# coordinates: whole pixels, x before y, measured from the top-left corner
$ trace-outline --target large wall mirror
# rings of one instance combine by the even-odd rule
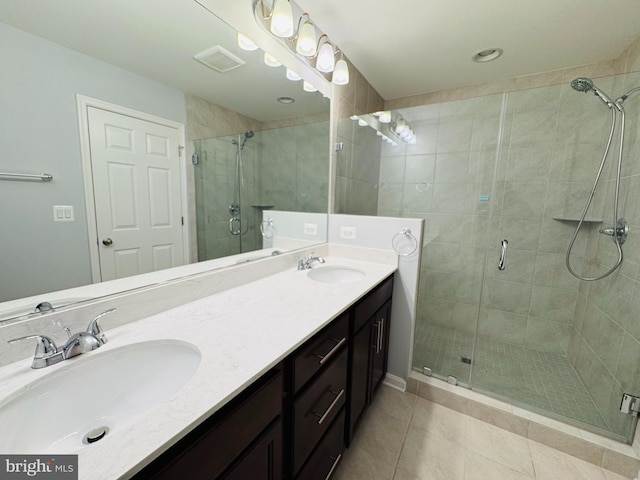
[[[157,142],[156,152],[169,145],[179,164],[179,222],[185,222],[180,265],[205,260],[212,269],[221,264],[215,260],[270,246],[269,254],[279,246],[273,242],[273,217],[291,211],[295,221],[319,226],[301,237],[300,246],[323,241],[328,203],[329,163],[329,99],[318,92],[304,92],[302,83],[287,80],[285,67],[267,67],[262,50],[246,51],[238,46],[237,32],[195,1],[167,0],[117,0],[103,3],[78,0],[47,1],[4,0],[0,6],[1,75],[0,173],[38,175],[46,172],[54,177],[49,183],[36,178],[0,178],[0,217],[2,221],[0,273],[0,319],[27,313],[21,308],[11,310],[21,298],[48,300],[48,293],[110,280],[95,273],[100,263],[91,253],[105,246],[91,216],[99,223],[103,211],[97,207],[98,188],[86,180],[102,181],[113,172],[100,175],[95,165],[88,176],[86,155],[97,157],[91,143],[97,136],[82,124],[82,116],[96,104],[122,107],[125,112],[143,112],[150,123],[159,118],[176,127],[176,144]],[[107,191],[121,199],[126,197],[128,176],[106,186]],[[106,117],[101,125],[115,125],[108,142],[120,148],[123,129]],[[152,195],[147,191],[137,200],[161,215],[160,202],[148,200]],[[73,298],[61,298],[59,302],[83,301],[95,294]],[[204,56],[204,63],[213,63],[217,70],[194,59]],[[296,242],[289,242],[286,248],[295,248]],[[130,286],[140,286],[132,279]]]

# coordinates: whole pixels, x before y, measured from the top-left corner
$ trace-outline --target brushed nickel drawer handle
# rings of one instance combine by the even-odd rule
[[[334,462],[328,474],[325,479],[325,480],[329,480],[330,479],[341,460],[342,456],[341,452],[336,458],[332,457],[328,457],[333,460],[334,460]]]
[[[323,355],[316,354],[315,357],[319,359],[319,364],[322,365],[327,361],[338,351],[341,346],[345,344],[347,340],[345,336],[341,340],[333,339],[331,341],[338,342],[327,354]]]
[[[332,410],[337,404],[344,394],[346,390],[342,389],[338,393],[331,391],[328,392],[337,397],[334,400],[322,415],[314,412],[313,411],[313,415],[319,418],[317,424],[320,425],[324,422]]]

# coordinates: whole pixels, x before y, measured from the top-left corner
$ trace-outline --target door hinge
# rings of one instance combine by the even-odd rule
[[[639,397],[624,393],[622,397],[620,409],[622,413],[628,414],[636,416],[640,413],[640,397]]]
[[[184,218],[182,215],[181,220],[181,225],[184,226]]]

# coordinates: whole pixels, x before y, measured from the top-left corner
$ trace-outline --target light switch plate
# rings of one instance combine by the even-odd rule
[[[354,226],[341,226],[339,231],[340,237],[340,238],[354,240],[356,239],[356,227]]]
[[[53,216],[54,222],[74,222],[74,210],[73,206],[67,205],[53,205]]]

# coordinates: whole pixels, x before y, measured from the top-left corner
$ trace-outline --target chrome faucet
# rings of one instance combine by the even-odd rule
[[[314,256],[314,252],[311,252],[306,260],[302,258],[298,258],[298,262],[297,269],[301,270],[312,269],[312,262],[316,261],[321,264],[325,263],[325,259],[321,257]]]
[[[36,369],[46,367],[75,356],[94,350],[107,343],[108,340],[100,326],[98,321],[103,317],[115,311],[115,307],[98,315],[91,321],[86,331],[71,334],[71,330],[67,326],[65,329],[70,336],[62,348],[58,348],[53,340],[47,336],[37,334],[25,336],[9,340],[8,343],[15,343],[19,341],[36,338],[37,342],[32,363],[31,368]]]

